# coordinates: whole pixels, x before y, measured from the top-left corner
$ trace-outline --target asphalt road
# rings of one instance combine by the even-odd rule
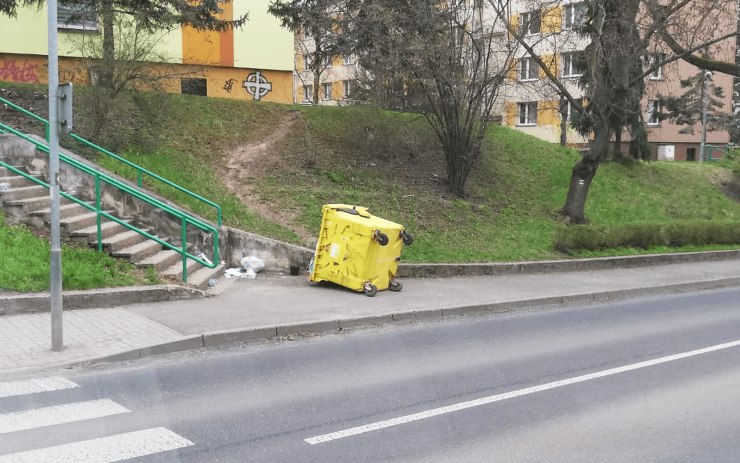
[[[740,454],[740,289],[658,297],[601,305],[539,310],[379,329],[316,338],[206,351],[106,366],[53,372],[48,392],[28,392],[30,383],[0,384],[0,463],[23,461],[114,461],[133,456],[132,462],[572,462],[681,462],[737,462]]]

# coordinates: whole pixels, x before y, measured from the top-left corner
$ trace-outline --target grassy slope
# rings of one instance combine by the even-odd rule
[[[284,106],[182,96],[148,96],[137,102],[123,99],[107,133],[101,134],[101,142],[130,156],[134,161],[223,205],[226,223],[282,240],[300,242],[300,237],[289,228],[306,230],[310,236],[318,232],[321,204],[336,202],[366,205],[376,214],[404,224],[417,238],[414,245],[404,251],[404,261],[457,262],[525,260],[562,257],[552,247],[552,232],[559,219],[557,213],[564,200],[571,168],[579,156],[574,151],[563,149],[502,127],[493,127],[484,147],[484,154],[468,184],[470,195],[465,200],[448,196],[440,180],[446,176],[441,153],[426,121],[412,115],[382,112],[363,107],[332,108]],[[729,199],[709,180],[725,172],[720,167],[681,163],[641,163],[628,166],[609,164],[600,169],[592,187],[586,214],[595,223],[661,222],[676,219],[740,219],[740,204]],[[262,139],[274,130],[291,110],[300,110],[301,118],[289,135],[275,146],[274,155],[263,161],[260,171],[249,185],[266,206],[280,211],[293,226],[287,227],[270,222],[244,206],[219,181],[219,166],[225,164],[230,148]],[[84,112],[79,110],[81,133],[85,131]],[[619,250],[615,253],[630,253],[635,251]],[[197,212],[209,213],[194,206]]]
[[[40,291],[49,289],[49,258],[50,248],[48,240],[35,236],[23,227],[8,226],[0,213],[0,255],[2,263],[0,267],[0,288],[18,291]],[[148,274],[148,278],[136,270],[134,266],[123,261],[117,260],[105,254],[99,254],[92,249],[63,246],[62,259],[63,287],[68,290],[118,286],[125,286],[157,281],[156,275]]]

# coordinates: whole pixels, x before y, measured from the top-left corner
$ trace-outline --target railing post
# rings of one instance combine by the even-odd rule
[[[187,251],[187,232],[186,234],[187,221],[185,217],[182,217],[181,234],[182,258],[183,270],[182,274],[183,278],[183,283],[187,283],[187,259],[186,255]]]
[[[141,169],[137,169],[137,185],[141,188],[143,185],[143,180],[142,171]]]
[[[95,198],[96,216],[97,238],[97,248],[98,252],[102,252],[103,248],[102,238],[101,221],[101,201],[100,180],[100,176],[96,172],[95,179]]]

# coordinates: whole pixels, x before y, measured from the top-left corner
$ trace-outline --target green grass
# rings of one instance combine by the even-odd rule
[[[0,289],[23,292],[49,290],[50,247],[48,241],[34,235],[24,227],[6,225],[4,216],[0,215],[0,249],[3,263],[0,267]],[[98,253],[91,249],[63,246],[62,257],[63,288],[67,290],[123,286],[158,282],[156,275],[145,278],[139,275],[134,266],[123,261],[117,260],[105,254]]]
[[[176,95],[142,94],[122,99],[111,118],[113,122],[100,137],[100,141],[135,162],[224,206],[224,223],[263,235],[312,247],[319,230],[321,205],[329,203],[346,203],[367,206],[374,214],[401,223],[416,236],[414,245],[404,250],[404,262],[468,262],[533,260],[569,257],[553,249],[554,232],[562,220],[558,213],[564,203],[571,171],[580,154],[502,127],[492,127],[484,144],[482,155],[469,180],[467,198],[457,198],[446,193],[443,156],[435,136],[425,120],[417,115],[380,111],[365,106],[335,107],[297,107]],[[740,220],[740,203],[729,198],[720,188],[718,179],[730,178],[738,162],[725,161],[716,163],[663,162],[602,165],[594,180],[586,207],[586,216],[596,225],[664,223],[680,220]],[[261,205],[260,209],[241,204],[220,179],[233,148],[267,138],[293,110],[300,115],[287,136],[273,146],[270,155],[250,177],[249,186]],[[145,180],[155,191],[214,221],[213,210],[167,187]],[[582,255],[610,255],[670,251],[662,248],[643,250],[617,249]],[[83,134],[90,121],[85,119],[84,89],[78,99],[78,126]],[[109,160],[101,160],[104,166],[133,180],[136,174]],[[278,224],[256,212],[267,208],[278,213],[283,223]],[[711,246],[678,250],[717,249]]]

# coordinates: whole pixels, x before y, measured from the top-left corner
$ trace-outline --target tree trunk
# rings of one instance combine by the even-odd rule
[[[568,102],[565,96],[561,95],[560,100],[559,107],[559,111],[561,116],[560,129],[560,146],[565,147],[567,144],[567,131],[568,119],[567,121],[568,113],[567,109],[568,107]]]
[[[114,34],[114,23],[115,17],[111,0],[106,0],[101,2],[100,7],[100,14],[103,32],[102,43],[102,62],[98,73],[99,85],[105,88],[112,89],[114,84],[115,51]]]
[[[585,216],[585,206],[590,186],[598,168],[598,164],[588,157],[584,157],[573,167],[569,190],[565,205],[562,212],[568,219],[572,223],[583,224],[587,223]]]
[[[603,122],[594,129],[595,138],[589,151],[573,168],[568,194],[562,212],[571,223],[584,224],[588,222],[585,216],[585,206],[589,190],[593,179],[600,163],[605,158],[609,148],[608,144],[611,137],[611,132],[608,127],[607,122]]]

